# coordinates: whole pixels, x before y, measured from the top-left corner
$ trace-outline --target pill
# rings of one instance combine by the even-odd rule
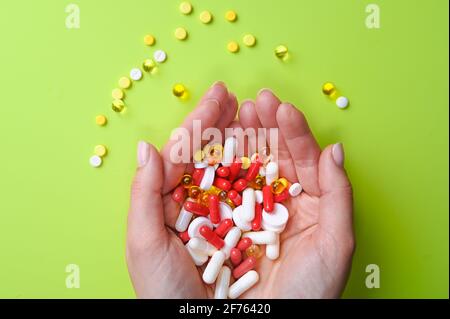
[[[137,81],[141,80],[143,75],[141,70],[137,68],[133,68],[130,72],[130,78],[135,81]]]
[[[346,97],[342,96],[338,98],[337,97],[336,104],[340,109],[344,109],[344,108],[348,107],[349,103],[349,101]]]
[[[256,37],[251,34],[246,34],[245,36],[244,34],[243,41],[244,45],[249,46],[247,47],[252,47],[256,45]]]
[[[251,222],[245,221],[242,216],[243,210],[243,206],[237,206],[233,211],[233,221],[236,226],[244,232],[249,231],[252,229]]]
[[[262,216],[262,225],[264,229],[273,231],[279,233],[283,231],[286,225],[289,218],[289,214],[287,208],[283,205],[279,203],[276,203],[272,212],[268,212],[263,209]]]
[[[201,11],[199,18],[202,23],[207,24],[211,23],[212,19],[213,19],[212,14],[208,11],[203,11],[202,13]]]
[[[260,190],[255,190],[255,199],[256,203],[262,204],[263,202],[263,192]]]
[[[239,52],[239,44],[235,41],[230,41],[227,45],[227,50],[232,53],[236,53]]]
[[[197,186],[200,186],[201,180],[202,180],[204,175],[205,169],[194,168],[193,175],[192,173],[193,184]]]
[[[233,270],[233,277],[237,279],[241,277],[245,274],[253,269],[256,265],[257,260],[255,257],[251,256],[252,257],[248,257],[243,261],[242,261],[240,265]]]
[[[206,239],[194,237],[196,238],[194,238],[190,239],[188,244],[190,248],[194,249],[193,250],[206,255],[211,256],[216,252],[217,252],[217,248],[216,248],[205,240]]]
[[[227,203],[221,202],[219,204],[220,210],[221,220],[228,219],[232,219],[233,217],[233,209]]]
[[[148,46],[152,46],[154,45],[156,41],[154,37],[155,36],[149,35],[145,35],[144,38],[144,44]]]
[[[267,185],[271,185],[274,181],[278,179],[279,175],[278,170],[279,172],[278,164],[274,162],[271,162],[267,164],[266,169],[266,177],[265,175]]]
[[[175,229],[179,232],[183,232],[187,230],[193,216],[193,214],[182,207],[178,216],[177,220],[175,224]]]
[[[142,66],[144,71],[151,73],[154,69],[155,71],[156,66],[157,66],[155,62],[151,59],[145,59]]]
[[[208,198],[210,219],[213,224],[217,224],[221,222],[220,217],[219,200],[219,197],[216,195],[209,195]]]
[[[275,53],[276,57],[282,60],[283,60],[287,59],[289,52],[288,53],[288,48],[284,45],[280,45],[275,48]]]
[[[99,156],[95,155],[90,158],[90,165],[95,168],[97,168],[101,166],[102,164],[102,158]]]
[[[199,231],[200,235],[204,238],[212,245],[218,249],[220,249],[225,245],[224,240],[217,235],[212,229],[205,225],[200,227]]]
[[[100,115],[96,116],[96,117],[95,121],[98,126],[105,126],[107,123],[107,118],[103,115]]]
[[[159,63],[164,63],[167,59],[167,55],[165,51],[161,50],[156,50],[158,51],[155,51],[153,56],[155,61]]]
[[[182,41],[187,39],[188,35],[188,34],[186,29],[182,27],[177,27],[174,32],[175,38]]]
[[[188,188],[188,195],[191,199],[198,200],[203,193],[201,189],[197,186],[193,185],[192,186]],[[207,206],[206,204],[205,206]]]
[[[191,249],[187,243],[185,246],[196,266],[202,266],[208,260],[208,256],[206,254],[202,254],[198,252]]]
[[[205,170],[204,175],[200,184],[200,188],[204,190],[209,190],[212,186],[214,182],[215,176],[215,168],[212,166],[208,166]]]
[[[237,146],[237,143],[236,138],[232,137],[228,137],[225,141],[223,153],[222,164],[225,167],[229,167],[232,165],[236,150]]]
[[[235,283],[229,287],[229,291],[228,296],[231,299],[235,299],[242,295],[245,292],[257,283],[259,279],[259,276],[257,272],[253,270],[252,270],[248,272],[238,280]]]
[[[175,97],[181,98],[185,98],[187,93],[186,87],[184,85],[180,84],[175,84],[172,89],[172,92]]]
[[[280,254],[280,245],[279,234],[276,234],[276,238],[277,236],[275,243],[267,245],[266,248],[266,256],[271,260],[277,260]]]
[[[256,203],[255,206],[255,217],[251,223],[252,230],[254,231],[258,231],[261,229],[262,225],[262,212],[263,208],[261,204],[260,203]]]
[[[198,150],[194,153],[193,160],[196,162],[201,162],[203,161],[205,157],[205,152],[204,154],[203,150]]]
[[[242,214],[241,216],[244,221],[249,223],[254,219],[255,215],[255,196],[254,191],[252,188],[248,188],[243,191],[242,198]]]
[[[178,233],[178,237],[181,239],[184,244],[188,243],[190,239],[189,235],[187,231],[182,232]]]
[[[224,219],[226,220],[222,220],[215,230],[214,230],[219,237],[224,238],[229,231],[234,225],[232,219]]]
[[[273,196],[272,189],[270,185],[267,185],[263,187],[263,199],[264,209],[265,211],[270,213],[271,212],[274,210],[274,201]]]
[[[112,103],[112,107],[113,111],[119,113],[121,112],[125,109],[125,105],[123,101],[121,100],[114,100]]]
[[[209,208],[199,203],[191,201],[186,201],[183,207],[187,211],[199,216],[208,216],[209,212]]]
[[[118,82],[119,87],[122,89],[126,89],[130,88],[131,84],[131,82],[130,78],[126,77],[121,77]]]
[[[325,95],[330,96],[331,96],[336,92],[336,88],[334,84],[330,82],[326,82],[322,87],[322,91]]]
[[[237,13],[235,11],[231,10],[230,10],[225,13],[225,19],[230,22],[235,22],[237,19]]]
[[[254,244],[251,239],[252,238],[242,238],[238,243],[236,247],[238,249],[241,251],[245,251],[247,249]]]
[[[205,217],[198,217],[194,219],[193,219],[188,228],[188,233],[190,238],[198,237],[203,239],[204,237],[200,235],[199,230],[202,226],[206,226],[212,229],[213,225],[209,219]]]
[[[239,174],[241,170],[242,166],[242,163],[240,159],[235,159],[233,163],[231,164],[230,169],[230,174],[228,178],[231,182],[233,182]]]
[[[262,163],[258,161],[252,163],[251,164],[248,170],[245,178],[247,181],[251,181],[255,179],[259,173],[259,170],[262,165]]]
[[[217,299],[227,299],[229,290],[229,285],[231,277],[231,271],[229,267],[225,266],[223,266],[220,271],[216,281],[214,298]]]
[[[270,186],[273,194],[278,195],[284,192],[289,186],[289,182],[284,178],[280,178],[278,179],[273,181]]]
[[[230,252],[230,257],[231,263],[235,266],[239,265],[242,261],[242,251],[237,248],[232,248]]]
[[[106,146],[102,145],[99,145],[95,146],[94,150],[94,154],[100,157],[103,157],[107,155],[107,150]]]
[[[235,190],[230,190],[227,195],[230,200],[232,201],[235,206],[240,206],[242,203],[242,196]]]
[[[293,197],[295,197],[301,194],[302,190],[303,190],[301,184],[299,183],[295,183],[291,185],[289,189],[289,194]]]
[[[248,181],[245,179],[238,179],[237,181],[233,183],[233,189],[237,191],[238,192],[242,192],[248,185]]]
[[[280,194],[275,194],[274,197],[274,202],[276,203],[280,203],[285,201],[290,198],[288,197],[290,196],[289,193],[288,189],[286,189]]]
[[[225,178],[229,176],[230,172],[230,171],[229,167],[221,166],[223,167],[219,167],[216,171],[216,174],[221,177]]]
[[[263,253],[262,249],[257,245],[252,245],[252,246],[248,248],[245,252],[248,257],[253,256],[258,259],[258,258],[262,257]]]
[[[183,185],[184,188],[188,188],[192,186],[193,182],[193,179],[191,175],[189,174],[184,174],[181,179],[180,184]]]
[[[276,239],[277,238],[275,233],[271,231],[259,231],[257,232],[248,232],[243,234],[244,239],[245,238],[250,238],[253,242],[253,243],[258,245],[265,244],[263,245],[271,244],[275,243]]]
[[[122,100],[124,97],[124,93],[121,89],[117,88],[112,91],[112,98],[115,100]]]
[[[246,170],[250,167],[251,163],[251,160],[247,157],[241,157],[242,167],[240,167],[244,170]]]
[[[214,182],[214,186],[220,189],[225,191],[229,191],[231,189],[232,185],[230,181],[226,179],[218,177],[219,178],[216,178]]]
[[[226,255],[226,259],[230,257],[231,250],[236,246],[241,236],[241,230],[237,227],[232,227],[225,237],[223,241],[224,241],[224,245],[222,249],[221,250]]]
[[[181,203],[185,200],[186,194],[185,188],[181,185],[177,187],[176,188],[172,194],[172,199],[176,202]]]
[[[185,15],[188,15],[192,13],[193,9],[192,4],[186,1],[184,1],[180,4],[179,8],[180,12]]]
[[[225,255],[222,251],[218,251],[214,253],[209,262],[203,273],[202,277],[204,282],[208,284],[213,284],[216,280],[225,260]]]

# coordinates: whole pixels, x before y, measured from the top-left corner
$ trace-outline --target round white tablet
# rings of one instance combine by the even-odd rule
[[[213,229],[213,225],[209,219],[205,217],[196,217],[190,224],[188,228],[188,234],[190,238],[198,237],[199,238],[204,238],[200,235],[199,231],[202,226],[206,226],[212,229]]]
[[[161,50],[158,50],[154,52],[154,60],[159,63],[163,63],[164,62],[167,60],[167,55],[165,51]]]
[[[97,156],[92,156],[90,159],[90,164],[92,167],[97,168],[101,166],[102,165],[102,161],[101,157]]]
[[[293,197],[299,196],[302,191],[303,190],[301,184],[299,183],[295,183],[291,185],[289,189],[289,194]]]
[[[342,96],[338,98],[337,97],[336,104],[339,108],[343,109],[347,107],[349,103],[349,100],[345,97]]]
[[[242,218],[243,208],[242,206],[239,206],[235,208],[233,212],[233,220],[236,226],[244,232],[250,231],[252,229],[251,222],[247,222]]]
[[[133,68],[130,72],[130,78],[135,81],[138,81],[142,79],[143,74],[141,70],[137,68]]]
[[[275,228],[284,227],[288,221],[289,215],[287,208],[283,205],[278,203],[275,203],[273,212],[269,213],[267,213],[264,209],[262,215],[262,219],[266,225],[268,225]]]

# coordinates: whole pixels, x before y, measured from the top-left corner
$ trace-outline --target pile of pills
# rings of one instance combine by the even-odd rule
[[[260,275],[255,271],[259,259],[265,257],[271,260],[277,260],[280,254],[280,235],[285,229],[289,216],[288,209],[281,203],[292,197],[300,195],[302,188],[299,183],[291,183],[284,178],[280,177],[277,163],[267,149],[248,157],[236,157],[237,141],[233,136],[225,139],[225,144],[208,144],[194,155],[194,170],[192,174],[185,174],[172,194],[173,200],[180,204],[181,208],[175,227],[186,247],[196,266],[200,267],[206,264],[202,276],[204,282],[209,285],[215,284],[215,299],[237,298],[257,283]]]
[[[344,109],[348,107],[349,103],[349,101],[347,97],[341,95],[334,84],[330,82],[326,82],[322,87],[322,92],[331,99],[335,101],[336,105],[341,109]]]

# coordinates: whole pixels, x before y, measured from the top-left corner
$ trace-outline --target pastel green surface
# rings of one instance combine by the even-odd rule
[[[135,169],[135,148],[138,140],[146,139],[160,147],[213,81],[224,80],[241,100],[254,97],[260,88],[270,87],[283,99],[296,104],[306,115],[314,132],[322,146],[339,141],[344,142],[347,159],[346,165],[355,190],[355,222],[357,249],[345,297],[369,298],[448,297],[448,10],[448,1],[373,1],[381,8],[381,29],[368,29],[365,25],[365,1],[306,1],[288,0],[272,2],[256,0],[192,1],[195,12],[189,17],[178,12],[178,1],[134,0],[127,1],[75,0],[81,10],[81,29],[65,28],[67,1],[43,0],[0,1],[1,48],[0,53],[2,104],[0,108],[1,163],[0,238],[0,298],[133,298],[134,294],[129,280],[124,256],[126,222],[130,183]],[[141,64],[157,47],[167,50],[169,58],[156,75],[146,76],[127,93],[128,113],[119,116],[110,110],[111,93],[119,78]],[[321,94],[321,84],[331,80],[351,100],[351,106],[343,112]],[[247,33],[255,34],[259,43],[253,48],[242,47],[235,56],[226,51],[227,41],[240,40]],[[66,289],[65,266],[76,263],[81,269],[81,289]],[[101,169],[90,168],[88,161],[96,144],[107,144],[109,153]],[[381,289],[366,289],[367,264],[378,264],[381,270]],[[181,102],[171,95],[172,84],[184,83],[193,95],[188,102]],[[284,64],[274,57],[273,50],[279,44],[287,44],[293,58]],[[205,8],[215,15],[214,23],[205,26],[198,21],[198,13]],[[179,25],[188,29],[189,39],[184,42],[176,41],[172,33]],[[148,32],[156,36],[157,44],[153,49],[143,46],[143,36]],[[224,20],[226,9],[234,9],[240,17],[234,25]],[[104,113],[110,121],[105,129],[95,126],[95,116]]]

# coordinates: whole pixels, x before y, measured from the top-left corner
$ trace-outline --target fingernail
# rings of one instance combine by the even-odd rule
[[[265,88],[261,89],[258,93],[258,95],[260,95],[266,92],[272,93],[272,91],[271,90],[267,88]]]
[[[221,81],[216,81],[216,83],[215,81],[211,87],[213,87],[217,85],[225,86],[225,83]]]
[[[140,168],[145,166],[147,163],[149,159],[149,154],[150,154],[149,150],[150,150],[149,144],[143,141],[140,141],[138,144],[138,148],[137,157],[138,165]]]
[[[214,99],[208,99],[204,101],[203,105],[204,105],[208,108],[214,107],[216,106],[220,108],[220,104],[218,100]]]
[[[344,165],[345,156],[343,147],[342,143],[338,143],[334,145],[333,146],[332,151],[332,155],[333,159],[338,166],[343,167]]]

